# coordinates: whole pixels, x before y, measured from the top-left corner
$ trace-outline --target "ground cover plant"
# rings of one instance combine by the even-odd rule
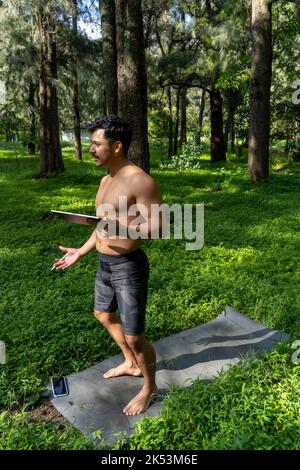
[[[251,184],[247,176],[245,160],[231,156],[227,164],[211,166],[207,156],[200,155],[198,169],[168,170],[158,168],[158,154],[152,154],[152,174],[158,182],[166,203],[205,204],[205,244],[202,250],[185,251],[185,240],[150,240],[142,243],[151,263],[146,335],[153,341],[206,322],[216,317],[227,305],[231,305],[242,313],[271,327],[292,334],[290,342],[259,361],[248,361],[231,369],[207,387],[198,381],[190,390],[171,390],[162,418],[146,419],[140,424],[136,435],[126,443],[120,441],[117,447],[164,449],[270,448],[298,449],[300,428],[298,399],[300,387],[299,366],[291,361],[291,342],[300,338],[299,255],[300,204],[298,164],[289,162],[283,154],[274,152],[272,156],[273,171],[269,179],[258,185]],[[63,148],[67,172],[44,180],[32,177],[38,170],[38,159],[23,154],[19,147],[1,144],[0,169],[1,224],[0,229],[1,296],[0,311],[0,340],[6,343],[7,363],[0,366],[0,449],[84,449],[92,447],[81,434],[67,425],[31,419],[30,408],[39,404],[45,393],[45,385],[51,376],[82,370],[118,352],[115,343],[93,317],[93,286],[97,260],[95,254],[90,254],[64,273],[50,272],[58,245],[80,246],[90,234],[89,229],[49,218],[49,209],[93,213],[95,193],[104,170],[97,171],[85,151],[83,162],[74,161],[71,148]]]

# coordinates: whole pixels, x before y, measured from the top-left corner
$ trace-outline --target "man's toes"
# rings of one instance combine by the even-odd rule
[[[103,374],[104,379],[105,378],[109,378],[114,376],[114,370],[112,369]]]

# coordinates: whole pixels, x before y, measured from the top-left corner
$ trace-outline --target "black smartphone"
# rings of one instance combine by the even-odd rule
[[[67,380],[67,378],[63,376],[59,376],[61,377],[53,378],[51,380],[53,396],[56,397],[60,397],[65,396],[69,394],[69,390]]]

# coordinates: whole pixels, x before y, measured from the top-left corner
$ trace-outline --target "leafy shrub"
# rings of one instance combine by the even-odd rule
[[[197,145],[193,139],[183,146],[183,150],[181,154],[177,155],[173,155],[171,158],[172,161],[169,163],[161,163],[159,166],[160,169],[183,170],[192,169],[201,169],[201,164],[199,160],[201,153],[203,149],[203,145]]]

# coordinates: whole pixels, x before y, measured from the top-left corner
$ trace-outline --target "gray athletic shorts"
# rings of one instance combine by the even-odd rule
[[[95,310],[112,313],[119,309],[121,322],[126,335],[138,335],[144,332],[148,282],[149,272],[149,264],[147,256],[140,248],[136,250],[122,255],[112,256],[98,253],[99,259],[99,265],[96,276],[95,285]]]

